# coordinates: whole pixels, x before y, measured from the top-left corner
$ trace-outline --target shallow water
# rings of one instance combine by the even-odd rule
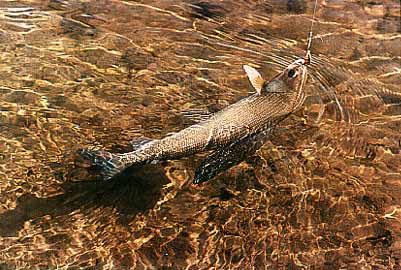
[[[271,78],[291,61],[304,54],[314,1],[291,0],[269,1],[212,1],[30,0],[22,1],[2,0],[0,7],[0,269],[346,269],[401,269],[401,63],[400,1],[319,1],[312,48],[313,58],[308,85],[308,98],[301,109],[282,123],[270,139],[256,155],[201,186],[191,185],[195,169],[204,155],[132,169],[121,178],[106,182],[98,180],[94,169],[75,154],[75,149],[96,146],[116,152],[129,150],[129,140],[140,135],[158,138],[188,125],[179,112],[191,108],[220,109],[249,94],[252,90],[242,69],[242,64],[254,64],[266,78]]]

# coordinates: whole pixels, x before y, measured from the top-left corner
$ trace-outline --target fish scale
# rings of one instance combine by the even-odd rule
[[[264,81],[258,72],[249,66],[243,66],[252,84],[257,92],[229,106],[194,125],[159,140],[144,138],[142,143],[136,139],[134,145],[141,145],[129,153],[119,154],[112,154],[106,151],[92,150],[81,150],[80,153],[90,159],[102,169],[102,174],[105,179],[110,179],[126,168],[136,164],[142,164],[161,160],[176,159],[209,150],[216,150],[217,154],[211,155],[223,160],[236,152],[226,147],[230,145],[237,149],[243,149],[241,142],[253,149],[260,144],[253,141],[259,139],[258,133],[271,129],[295,110],[303,103],[304,97],[303,87],[306,81],[307,71],[304,59],[297,59],[269,82]],[[224,155],[219,155],[218,150],[224,151]],[[218,168],[226,168],[226,165],[222,164]]]
[[[142,150],[143,155],[126,154],[127,161],[132,162],[142,162],[142,159],[163,159],[166,157],[173,159],[199,152],[202,150],[211,150],[225,145],[246,136],[265,129],[269,127],[269,121],[286,114],[291,111],[291,106],[288,101],[296,97],[296,93],[284,94],[278,94],[276,98],[269,96],[259,98],[256,94],[245,99],[239,104],[229,107],[217,114],[209,121],[198,124],[166,138],[154,142],[147,147],[146,151]],[[212,138],[209,134],[213,134]]]

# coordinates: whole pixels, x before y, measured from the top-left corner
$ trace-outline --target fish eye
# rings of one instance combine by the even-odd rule
[[[292,69],[288,71],[288,76],[289,78],[293,78],[296,77],[297,73],[294,69]]]
[[[289,78],[295,78],[297,76],[297,72],[295,70],[291,69],[287,72],[289,73],[287,74]]]

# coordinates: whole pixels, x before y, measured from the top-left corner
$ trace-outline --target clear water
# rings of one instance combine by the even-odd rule
[[[212,1],[32,0],[20,1],[2,0],[0,8],[0,269],[401,269],[401,30],[399,1],[319,1],[312,48],[313,58],[307,90],[308,98],[301,109],[282,123],[269,142],[253,157],[201,186],[192,186],[193,174],[203,155],[133,169],[128,176],[108,182],[99,181],[93,168],[74,153],[76,149],[95,145],[113,151],[127,151],[130,139],[138,136],[159,137],[186,127],[179,111],[191,108],[206,107],[220,109],[249,94],[252,90],[242,69],[242,64],[254,64],[266,78],[272,77],[294,59],[304,55],[314,1],[291,0],[269,1]]]

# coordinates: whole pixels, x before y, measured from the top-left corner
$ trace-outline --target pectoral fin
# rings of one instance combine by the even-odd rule
[[[211,179],[220,173],[238,164],[247,158],[255,153],[266,141],[272,129],[269,129],[264,131],[254,134],[248,136],[244,138],[218,150],[214,152],[202,161],[200,166],[196,169],[195,174],[194,184],[199,184],[203,182],[207,181]]]
[[[264,82],[263,78],[262,77],[258,71],[252,67],[251,67],[247,65],[243,65],[243,68],[247,75],[249,80],[254,88],[257,92],[259,94],[261,94],[262,89]]]

